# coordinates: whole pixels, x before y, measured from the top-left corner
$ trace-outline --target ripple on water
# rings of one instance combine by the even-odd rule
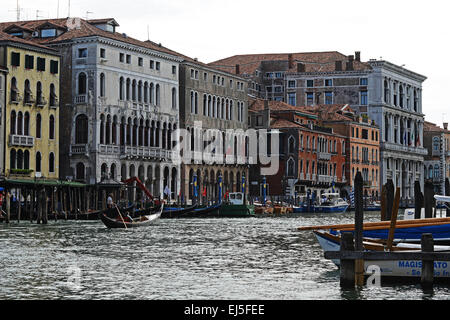
[[[311,232],[300,233],[295,229],[299,226],[353,222],[352,213],[343,215],[309,215],[293,218],[221,219],[195,219],[161,220],[154,226],[133,230],[108,230],[99,222],[51,222],[46,226],[25,222],[0,225],[0,267],[1,277],[0,299],[313,299],[317,300],[334,299],[446,299],[450,290],[444,287],[436,287],[433,297],[424,297],[421,289],[417,286],[405,286],[362,289],[357,296],[342,292],[339,288],[339,270],[329,261],[324,259],[322,250]],[[369,220],[377,217],[368,214]]]

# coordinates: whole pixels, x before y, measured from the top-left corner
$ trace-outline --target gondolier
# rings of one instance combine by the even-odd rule
[[[112,196],[112,194],[109,194],[107,200],[107,207],[109,208],[113,208],[114,204]]]

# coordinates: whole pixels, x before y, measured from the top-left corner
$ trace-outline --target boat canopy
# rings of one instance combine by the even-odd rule
[[[436,201],[443,202],[445,202],[450,203],[450,197],[448,196],[435,195],[434,197]]]

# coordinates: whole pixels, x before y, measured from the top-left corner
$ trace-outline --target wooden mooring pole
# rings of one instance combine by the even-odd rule
[[[421,283],[423,290],[430,290],[433,288],[434,268],[434,260],[422,260],[422,264]],[[434,242],[432,234],[422,234],[421,243],[421,248],[423,253],[429,253],[434,251]]]
[[[352,259],[349,260],[345,259],[340,259],[340,287],[347,289],[353,289],[355,286],[355,261]],[[340,249],[341,253],[348,251],[355,251],[354,244],[354,239],[352,233],[344,232],[346,233],[342,233],[341,240]]]
[[[363,191],[363,187],[364,181],[361,172],[358,172],[355,178],[354,186],[355,216],[355,251],[363,251],[363,228],[364,212]],[[357,286],[364,286],[364,260],[358,258],[355,262],[355,281]]]

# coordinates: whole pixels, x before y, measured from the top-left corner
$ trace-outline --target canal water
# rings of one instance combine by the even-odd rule
[[[424,293],[419,285],[405,285],[374,287],[367,287],[355,292],[346,292],[339,288],[339,271],[332,262],[324,259],[322,250],[311,232],[298,232],[297,227],[301,226],[337,223],[353,223],[353,213],[342,214],[304,215],[295,217],[235,219],[189,219],[161,220],[154,226],[132,230],[107,230],[101,221],[87,222],[51,222],[45,226],[25,222],[0,225],[0,299],[138,299],[177,300],[181,299],[310,300],[373,300],[448,299],[450,295],[450,287],[436,285],[433,294]],[[366,221],[377,220],[379,213],[366,213]]]

